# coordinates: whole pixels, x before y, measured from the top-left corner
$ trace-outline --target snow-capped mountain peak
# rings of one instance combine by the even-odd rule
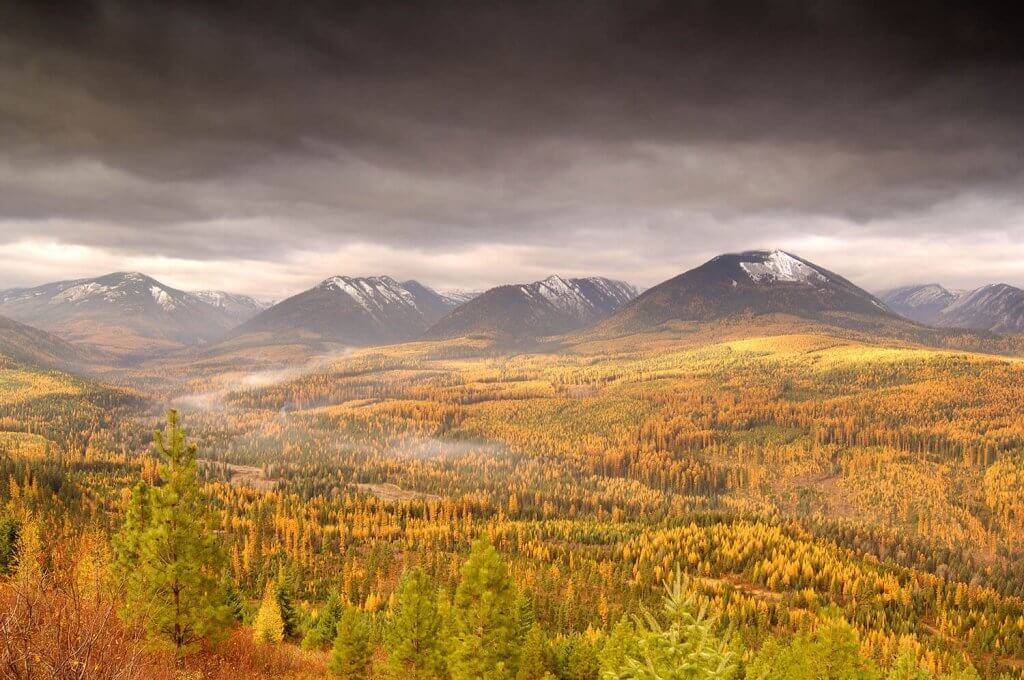
[[[415,280],[400,282],[389,276],[357,277],[338,275],[324,280],[312,288],[273,305],[237,328],[234,334],[263,333],[285,335],[299,331],[314,334],[331,341],[354,345],[364,345],[409,340],[419,336],[426,328],[458,304]]]
[[[335,291],[348,296],[370,314],[375,315],[389,307],[396,306],[402,306],[417,309],[417,302],[415,296],[401,284],[389,276],[357,277],[340,276],[334,276],[321,283],[320,287]]]

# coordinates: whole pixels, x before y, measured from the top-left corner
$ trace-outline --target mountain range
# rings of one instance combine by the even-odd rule
[[[971,291],[952,291],[938,284],[927,284],[907,286],[887,291],[880,296],[894,311],[907,318],[926,324],[944,328],[961,328],[1006,333],[1024,333],[1024,290],[1003,283],[985,285]]]
[[[965,293],[934,284],[901,287],[875,296],[835,273],[783,250],[759,250],[721,255],[641,293],[632,284],[601,277],[566,278],[555,275],[530,283],[498,286],[482,292],[459,291],[439,292],[414,280],[400,281],[387,276],[333,276],[306,290],[272,305],[248,296],[213,290],[184,292],[135,271],[0,291],[0,354],[22,360],[61,366],[148,357],[203,345],[210,354],[256,347],[313,347],[324,344],[362,346],[426,339],[481,337],[520,343],[585,331],[592,336],[621,336],[686,323],[782,315],[851,327],[885,328],[896,338],[941,342],[951,328],[1014,334],[1024,332],[1024,290],[1004,284],[991,284]]]

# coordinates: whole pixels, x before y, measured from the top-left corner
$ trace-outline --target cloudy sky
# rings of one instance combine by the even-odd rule
[[[412,276],[437,287],[477,288],[559,274],[605,274],[649,286],[725,251],[782,246],[873,289],[933,279],[961,288],[995,280],[1024,284],[1024,25],[982,2],[888,2],[764,0],[395,3],[279,2],[14,2],[0,3],[0,288],[132,269],[184,288],[220,288],[280,298],[333,274]]]

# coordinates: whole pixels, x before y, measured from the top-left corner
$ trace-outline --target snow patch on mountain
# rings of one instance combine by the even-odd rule
[[[50,304],[58,304],[62,302],[73,302],[85,299],[91,296],[107,292],[109,288],[101,284],[94,282],[91,282],[69,287],[60,293],[53,296],[50,300]]]
[[[739,265],[755,283],[789,282],[810,284],[814,282],[826,281],[824,277],[814,268],[781,250],[773,250],[762,262],[743,262]]]
[[[175,309],[178,305],[176,301],[163,289],[157,286],[150,286],[149,290],[153,298],[162,309],[169,311]]]

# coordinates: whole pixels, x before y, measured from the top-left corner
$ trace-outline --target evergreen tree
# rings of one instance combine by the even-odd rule
[[[387,675],[398,680],[406,677],[411,680],[435,678],[443,675],[444,658],[440,644],[442,623],[437,606],[436,592],[427,574],[420,569],[412,569],[404,574],[397,590],[394,614],[386,633],[386,640],[388,652]]]
[[[516,599],[516,621],[519,638],[524,639],[537,622],[535,613],[533,600],[524,593],[519,593]]]
[[[212,523],[197,479],[196,448],[187,442],[176,411],[169,410],[165,431],[155,433],[155,447],[161,458],[159,469],[159,485],[149,489],[140,484],[133,493],[125,524],[115,544],[121,573],[125,574],[125,601],[128,615],[146,622],[150,632],[169,641],[175,647],[176,659],[180,665],[186,647],[204,638],[219,635],[226,625],[228,614],[219,580],[226,561],[211,527]]]
[[[615,669],[623,667],[627,658],[636,657],[639,653],[636,630],[632,622],[627,617],[623,616],[610,632],[604,640],[598,655],[602,669]]]
[[[598,677],[600,665],[592,644],[585,637],[578,635],[563,636],[556,641],[557,675],[564,680],[588,680]]]
[[[0,576],[6,575],[10,574],[13,570],[15,559],[18,536],[18,523],[13,517],[5,516],[0,518]]]
[[[273,581],[269,581],[267,585],[258,611],[253,622],[254,640],[261,644],[278,644],[285,638],[285,629],[275,586]]]
[[[747,669],[747,678],[759,680],[875,680],[880,676],[870,662],[861,656],[857,633],[848,623],[840,619],[830,621],[810,634],[797,635],[788,645],[772,640],[765,644]]]
[[[516,677],[520,641],[518,633],[515,585],[510,577],[506,566],[495,549],[484,537],[474,543],[469,558],[462,568],[460,582],[455,594],[450,671],[454,680],[496,680]]]
[[[113,542],[119,567],[125,569],[134,568],[142,561],[142,549],[141,545],[143,537],[152,524],[152,500],[151,487],[144,482],[140,482],[133,487],[125,515],[125,521],[120,531],[114,538]]]
[[[224,600],[229,619],[237,623],[241,623],[245,617],[245,609],[242,597],[234,581],[229,572],[225,571],[221,579],[221,587],[224,593]]]
[[[336,675],[354,680],[367,677],[370,651],[369,641],[370,631],[364,614],[357,608],[350,606],[345,608],[339,620],[329,665],[330,670]]]
[[[292,638],[297,634],[299,626],[299,616],[293,602],[292,591],[289,579],[282,569],[279,573],[275,595],[279,606],[280,614],[284,624],[284,634],[286,638]]]
[[[302,641],[302,647],[308,649],[316,649],[330,645],[336,636],[337,626],[344,608],[340,598],[336,592],[332,591],[324,605],[317,614]]]
[[[603,680],[730,680],[737,677],[738,669],[734,655],[713,632],[703,610],[694,611],[692,598],[685,596],[681,575],[677,572],[674,582],[665,588],[667,592],[664,601],[664,613],[668,623],[663,625],[647,611],[635,621],[637,630],[635,642],[625,641],[622,646],[629,650],[619,664],[602,669]]]
[[[549,671],[549,659],[551,655],[547,639],[542,628],[535,622],[524,637],[516,680],[542,680]]]

